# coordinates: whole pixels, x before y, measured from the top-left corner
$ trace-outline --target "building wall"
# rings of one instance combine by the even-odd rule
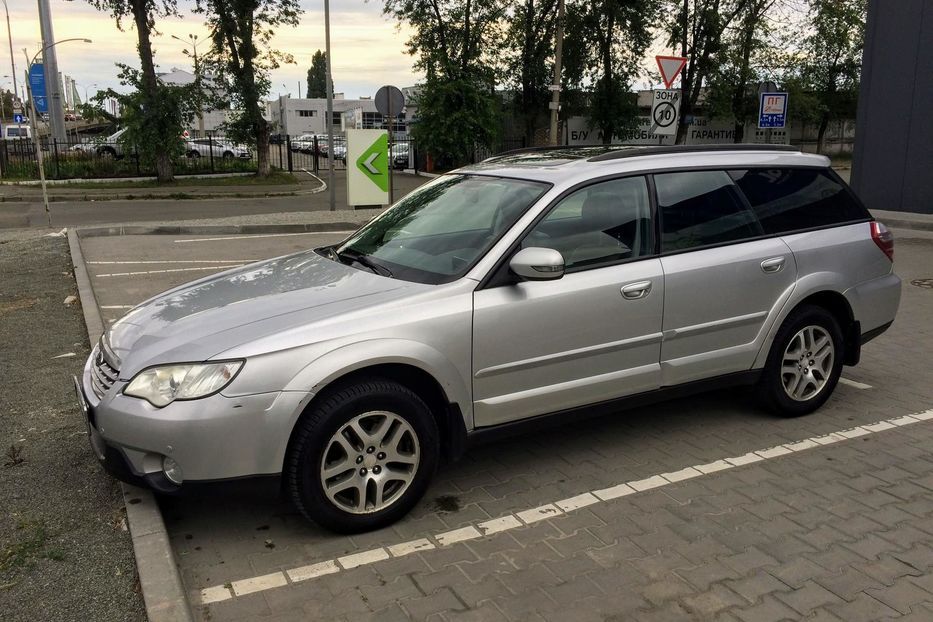
[[[288,96],[282,96],[267,103],[267,109],[274,133],[287,134],[293,137],[308,133],[317,134],[326,133],[326,98],[292,98]],[[341,132],[341,120],[349,127],[359,126],[363,128],[382,127],[373,99],[338,99],[333,100],[334,124],[334,131]],[[405,111],[411,115],[410,108]]]
[[[869,0],[862,78],[857,117],[857,132],[851,181],[853,187],[870,209],[933,213],[933,113],[933,0],[897,0],[897,9],[893,11],[890,0]]]

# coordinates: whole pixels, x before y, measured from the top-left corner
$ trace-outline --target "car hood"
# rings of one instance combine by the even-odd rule
[[[311,250],[241,267],[170,290],[137,306],[112,326],[104,338],[105,350],[119,369],[121,378],[128,379],[143,368],[156,364],[207,360],[229,349],[278,332],[370,306],[382,304],[431,287],[380,276],[327,259]]]

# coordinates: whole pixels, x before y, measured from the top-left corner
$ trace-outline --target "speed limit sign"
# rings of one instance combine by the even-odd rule
[[[657,135],[675,135],[677,130],[677,124],[679,117],[679,109],[681,90],[658,90],[654,92],[651,114],[651,132]]]

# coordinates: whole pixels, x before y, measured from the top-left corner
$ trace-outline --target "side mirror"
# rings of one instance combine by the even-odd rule
[[[560,279],[564,273],[564,260],[560,252],[553,249],[537,247],[530,247],[521,250],[512,257],[509,264],[510,269],[513,273],[526,280],[551,280]]]

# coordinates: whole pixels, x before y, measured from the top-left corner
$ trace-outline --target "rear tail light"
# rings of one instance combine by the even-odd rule
[[[881,223],[875,221],[870,223],[872,239],[885,255],[893,262],[894,258],[894,238],[892,233]]]

